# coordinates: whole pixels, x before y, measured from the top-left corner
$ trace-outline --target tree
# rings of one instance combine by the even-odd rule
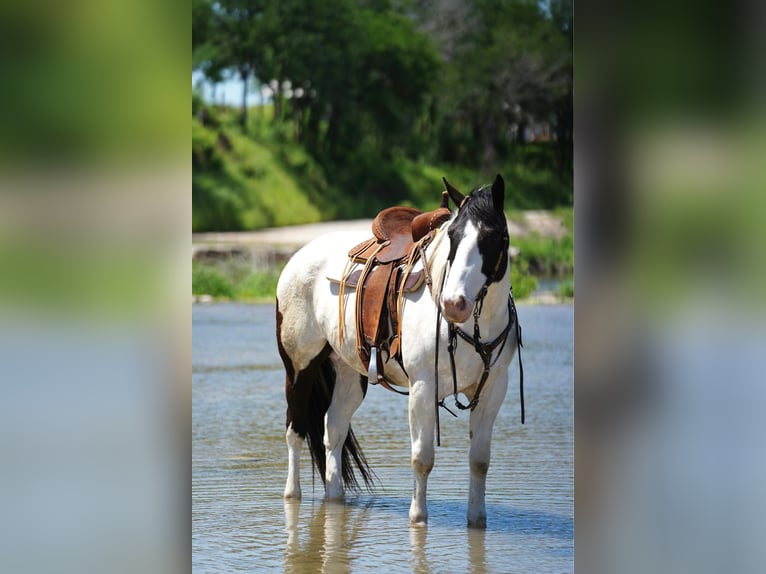
[[[523,143],[524,126],[530,123],[541,122],[555,124],[560,141],[566,137],[571,148],[571,111],[571,87],[572,83],[571,0],[553,0],[548,4],[527,0],[475,0],[471,2],[435,2],[437,9],[430,10],[432,2],[422,0],[417,3],[420,26],[431,33],[440,45],[440,50],[448,65],[443,87],[439,92],[439,156],[448,161],[481,165],[485,168],[495,164],[514,142]]]

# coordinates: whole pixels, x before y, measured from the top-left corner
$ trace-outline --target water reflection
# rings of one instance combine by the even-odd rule
[[[285,572],[292,574],[306,574],[318,572],[325,574],[344,574],[356,571],[377,571],[382,564],[380,560],[369,562],[357,551],[365,545],[384,545],[383,552],[397,558],[405,548],[396,546],[395,542],[400,535],[398,531],[381,530],[375,522],[372,515],[374,503],[360,504],[356,501],[341,503],[323,501],[317,504],[303,504],[303,511],[310,513],[301,520],[301,502],[288,499],[284,504],[286,542],[284,558]],[[432,528],[429,544],[429,528],[409,528],[410,555],[409,562],[410,571],[420,574],[427,574],[440,571],[445,559],[450,562],[450,554],[456,565],[463,563],[468,556],[468,571],[480,574],[488,571],[485,531],[471,529],[452,531],[445,539],[445,533]]]
[[[320,572],[324,574],[343,574],[352,572],[351,563],[351,551],[355,546],[368,522],[366,518],[367,510],[363,508],[356,508],[348,504],[324,501],[317,506],[308,506],[312,512],[307,524],[308,528],[304,541],[299,530],[301,502],[287,499],[284,503],[286,531],[285,572],[298,574]]]
[[[467,529],[468,549],[469,560],[471,567],[471,571],[476,574],[487,572],[486,553],[486,530]]]
[[[411,559],[410,562],[413,572],[417,572],[426,574],[430,574],[432,571],[428,563],[425,552],[427,532],[427,528],[410,528]]]

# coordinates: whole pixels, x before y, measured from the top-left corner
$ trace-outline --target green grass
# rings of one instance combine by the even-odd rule
[[[249,302],[273,301],[276,295],[276,287],[281,268],[254,269],[245,261],[233,259],[225,262],[210,263],[192,262],[192,294],[196,296],[209,295],[218,300],[233,300]],[[515,299],[527,298],[537,287],[537,279],[529,273],[527,263],[523,261],[514,261],[511,265],[511,283]]]
[[[574,284],[573,279],[570,278],[562,282],[559,286],[557,293],[560,297],[565,298],[574,298]]]
[[[192,291],[193,295],[209,295],[216,298],[230,299],[234,297],[235,290],[232,280],[219,270],[216,266],[193,263],[192,272]]]
[[[237,123],[238,111],[230,108],[203,107],[200,102],[193,102],[194,114],[204,109],[209,116],[203,124],[195,115],[192,120],[192,228],[193,232],[246,230],[347,218],[373,217],[379,210],[395,204],[408,205],[424,210],[434,209],[440,203],[443,176],[466,194],[478,185],[492,182],[496,172],[480,173],[474,168],[452,165],[437,165],[394,154],[386,161],[362,148],[342,166],[324,168],[301,146],[293,142],[292,125],[273,123],[271,106],[251,109],[246,135]],[[551,168],[551,145],[531,144],[517,148],[499,170],[506,180],[506,212],[511,219],[523,217],[522,209],[541,208],[571,203],[571,183],[559,182]],[[536,275],[570,275],[574,266],[572,207],[556,208],[570,234],[559,240],[536,236],[512,239],[512,244],[521,249],[521,255],[512,265],[511,271],[514,294],[519,299],[529,296],[537,287]],[[229,261],[213,264],[193,263],[193,295],[207,294],[220,299],[252,301],[274,298],[279,269],[254,270],[246,262]]]
[[[513,294],[515,299],[524,299],[530,296],[536,290],[538,283],[536,277],[529,273],[528,266],[526,262],[520,260],[512,262],[511,271],[511,283]]]
[[[192,294],[197,296],[202,295],[209,295],[218,300],[233,300],[251,302],[273,301],[275,297],[277,283],[281,269],[277,268],[265,269],[254,269],[247,262],[234,260],[218,263],[204,263],[194,262],[192,268]]]
[[[301,147],[285,144],[273,145],[242,134],[227,114],[223,114],[205,126],[193,117],[192,124],[192,228],[193,232],[241,230],[317,222],[329,214],[316,199],[329,195],[328,186],[319,168]]]
[[[569,234],[559,239],[533,235],[526,237],[517,237],[512,239],[512,244],[520,249],[520,259],[528,264],[530,272],[535,275],[559,276],[572,274],[574,267],[574,252],[573,235]]]
[[[490,183],[498,170],[506,179],[506,207],[509,211],[572,204],[572,184],[560,181],[551,167],[553,146],[546,144],[530,144],[519,146],[502,166],[489,169],[484,174],[474,166],[442,165],[413,160],[395,152],[385,159],[378,152],[361,146],[338,164],[317,162],[294,138],[295,127],[290,122],[274,123],[270,106],[251,108],[246,135],[238,124],[238,110],[208,106],[197,103],[192,105],[195,113],[206,112],[204,125],[196,115],[192,119],[192,228],[194,232],[244,230],[314,222],[324,220],[372,217],[383,208],[397,204],[408,205],[424,210],[432,209],[440,202],[443,176],[466,194],[478,185]]]

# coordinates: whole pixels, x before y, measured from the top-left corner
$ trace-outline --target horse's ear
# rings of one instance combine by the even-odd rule
[[[495,179],[492,186],[492,190],[493,203],[496,210],[503,213],[504,207],[504,194],[505,190],[504,181],[500,174],[498,174]]]
[[[455,188],[444,178],[443,179],[444,184],[449,196],[458,208],[460,207],[465,198],[466,197]]]

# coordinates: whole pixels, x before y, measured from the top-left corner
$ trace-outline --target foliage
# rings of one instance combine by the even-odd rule
[[[537,279],[529,273],[529,267],[527,262],[522,260],[514,260],[511,265],[511,284],[515,300],[522,299],[529,297],[537,288]]]
[[[573,279],[567,279],[560,284],[558,290],[558,295],[563,298],[574,298],[574,284]]]
[[[348,153],[352,164],[345,168],[335,167],[333,176],[301,145],[289,138],[296,125],[290,122],[276,123],[272,121],[273,107],[265,107],[250,114],[248,134],[242,134],[235,111],[204,105],[197,96],[193,96],[193,108],[197,113],[192,120],[192,231],[228,231],[307,223],[328,219],[372,217],[379,210],[394,204],[410,205],[424,210],[436,208],[440,200],[441,178],[445,176],[461,189],[468,191],[482,181],[489,182],[494,173],[481,174],[478,182],[475,169],[412,159],[399,152],[386,162],[367,152]],[[544,166],[546,160],[541,159],[518,166],[511,165],[501,170],[506,179],[506,208],[513,209],[546,207],[538,200],[548,194],[571,194],[571,187],[559,183]],[[527,154],[537,158],[551,153],[551,147],[539,144]]]
[[[277,281],[282,268],[255,269],[246,261],[234,259],[225,262],[211,263],[194,262],[192,268],[192,295],[209,295],[217,299],[224,299],[246,301],[256,301],[271,300],[275,297]],[[529,273],[528,264],[521,259],[511,263],[511,281],[514,297],[520,300],[528,297],[537,289],[537,279]]]
[[[323,201],[331,202],[331,193],[321,171],[310,156],[297,145],[265,145],[231,128],[235,118],[230,114],[219,114],[212,108],[205,108],[207,112],[204,126],[196,117],[192,123],[192,231],[250,229],[313,222],[332,214],[331,210],[322,211]]]
[[[192,269],[192,295],[209,295],[217,299],[224,299],[244,301],[255,301],[272,300],[275,296],[277,283],[281,269],[277,268],[259,269],[254,268],[246,261],[234,260],[216,263],[206,263],[194,262]]]
[[[232,298],[234,295],[234,289],[229,279],[222,274],[216,267],[202,264],[193,263],[192,270],[192,293],[195,295],[209,295],[220,298]]]
[[[192,63],[213,85],[232,72],[243,81],[243,104],[239,116],[240,132],[272,147],[276,141],[291,154],[297,147],[307,152],[323,181],[322,190],[343,190],[322,204],[323,194],[312,198],[321,213],[335,205],[337,216],[348,217],[395,203],[424,201],[424,174],[471,171],[470,184],[476,184],[476,171],[486,180],[498,172],[505,174],[514,208],[572,205],[572,145],[571,92],[572,82],[571,1],[479,0],[457,3],[330,0],[320,3],[304,0],[194,0],[192,4]],[[196,166],[197,170],[221,179],[224,191],[204,194],[224,196],[204,204],[220,212],[210,217],[210,224],[244,225],[245,215],[231,223],[237,195],[244,210],[255,200],[240,188],[239,176],[221,177],[227,169],[208,142],[203,146],[211,161]],[[254,122],[244,97],[253,84],[265,90],[272,103],[268,120]],[[550,126],[549,141],[530,142],[525,129]]]
[[[530,271],[536,275],[556,276],[565,275],[571,273],[574,267],[574,259],[573,236],[569,234],[559,239],[550,238],[534,234],[528,237],[513,238],[512,243],[520,249],[520,258],[528,264]]]

